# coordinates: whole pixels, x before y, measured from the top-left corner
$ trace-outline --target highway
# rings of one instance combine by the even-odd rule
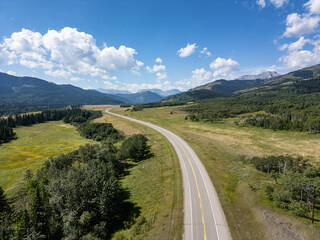
[[[110,112],[111,107],[105,111],[115,116],[127,119],[147,126],[156,130],[165,136],[173,146],[176,152],[180,162],[183,180],[184,200],[184,232],[183,239],[188,240],[232,240],[229,230],[223,211],[216,192],[209,176],[206,170],[196,154],[188,144],[182,138],[168,130],[153,124],[124,116]]]

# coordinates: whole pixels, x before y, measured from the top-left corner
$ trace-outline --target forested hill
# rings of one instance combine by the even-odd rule
[[[199,86],[186,92],[172,96],[164,100],[165,101],[177,102],[186,101],[196,101],[224,96],[229,97],[229,96],[240,95],[246,93],[253,93],[253,94],[266,92],[269,93],[272,91],[288,91],[292,92],[297,91],[307,93],[313,91],[319,91],[314,88],[317,84],[317,80],[320,76],[320,64],[310,67],[306,68],[283,75],[272,78],[266,79],[242,80],[218,80],[214,81],[202,86]]]
[[[74,104],[120,104],[122,101],[115,99],[110,95],[93,90],[87,90],[71,85],[59,85],[36,78],[30,77],[18,77],[3,73],[0,72],[0,103],[4,105],[7,104],[21,104],[33,106],[64,106]]]

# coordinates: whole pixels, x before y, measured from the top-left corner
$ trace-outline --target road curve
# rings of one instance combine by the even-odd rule
[[[173,146],[178,156],[180,162],[182,173],[184,193],[184,234],[183,239],[188,240],[232,240],[229,230],[223,211],[218,198],[217,194],[205,168],[191,147],[180,137],[164,128],[155,125],[150,123],[138,120],[110,112],[110,108],[106,110],[106,112],[115,116],[127,119],[147,126],[156,130],[165,136]]]

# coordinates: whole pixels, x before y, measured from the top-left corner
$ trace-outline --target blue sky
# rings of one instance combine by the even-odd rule
[[[230,0],[199,0],[195,1],[181,0],[133,0],[96,1],[92,0],[62,1],[32,1],[0,0],[0,70],[20,76],[33,76],[57,83],[66,83],[86,88],[102,88],[123,89],[135,92],[142,89],[159,88],[166,90],[176,88],[184,90],[221,78],[231,79],[244,74],[254,74],[269,70],[285,73],[300,68],[320,63],[319,27],[320,17],[320,0],[254,0],[250,1]]]

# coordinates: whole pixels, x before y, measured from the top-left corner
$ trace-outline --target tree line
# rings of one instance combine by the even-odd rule
[[[250,94],[208,100],[183,108],[189,115],[185,118],[194,121],[218,121],[225,118],[239,118],[234,122],[237,124],[249,125],[277,130],[282,130],[305,131],[311,133],[320,133],[320,114],[319,110],[320,100],[320,94],[312,88],[313,84],[320,84],[320,79],[312,81],[302,81],[294,83],[293,85],[302,85],[301,89],[299,88],[285,89],[278,92],[269,92]],[[263,110],[264,114],[252,114]],[[251,115],[238,116],[248,113]],[[305,93],[306,91],[311,93]]]
[[[78,108],[72,107],[68,109],[59,109],[45,110],[38,113],[19,114],[9,115],[8,117],[4,117],[0,119],[0,143],[8,142],[16,138],[16,134],[14,133],[13,129],[20,126],[30,126],[36,124],[43,123],[49,121],[53,121],[64,120],[64,122],[76,124],[77,123],[82,123],[95,118],[101,117],[102,115],[101,111],[91,111],[85,110]]]
[[[128,161],[140,161],[151,156],[146,136],[139,134],[134,135],[125,139],[120,146],[116,147],[113,143],[118,142],[125,137],[116,136],[116,131],[110,131],[111,125],[107,124],[107,131],[112,132],[111,136],[104,136],[100,144],[87,144],[70,153],[61,155],[45,162],[44,167],[36,173],[26,171],[24,183],[14,201],[10,202],[0,187],[0,240],[13,239],[51,239],[93,239],[97,240],[110,238],[113,233],[124,226],[134,222],[134,217],[139,215],[139,209],[129,201],[130,192],[123,188],[119,179],[125,174],[124,170]]]
[[[274,179],[274,182],[265,183],[265,191],[269,199],[275,203],[278,207],[292,211],[295,214],[302,217],[310,217],[311,213],[313,198],[313,188],[316,187],[315,209],[320,210],[320,168],[313,166],[306,160],[301,157],[296,158],[286,155],[284,156],[255,157],[249,160],[256,168],[256,169],[269,175]]]

